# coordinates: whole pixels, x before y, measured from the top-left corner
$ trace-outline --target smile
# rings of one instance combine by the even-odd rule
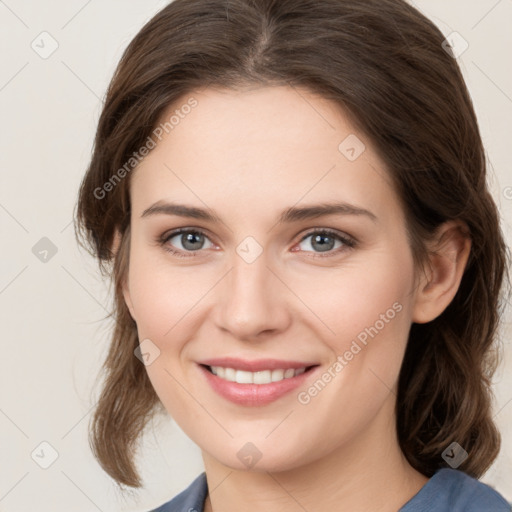
[[[312,374],[316,374],[320,366],[315,363],[272,359],[258,360],[245,360],[237,358],[227,357],[200,361],[197,366],[204,378],[207,385],[217,394],[235,404],[250,407],[267,405],[285,396],[293,396],[291,391],[304,384],[306,379],[310,379]]]

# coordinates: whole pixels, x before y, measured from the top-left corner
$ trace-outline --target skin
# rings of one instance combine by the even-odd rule
[[[416,270],[407,240],[404,214],[383,164],[368,138],[354,127],[341,109],[334,103],[306,91],[288,87],[268,87],[233,91],[208,88],[192,93],[168,109],[165,119],[192,95],[199,102],[139,165],[131,178],[130,191],[132,205],[129,273],[123,286],[125,301],[137,325],[140,341],[149,338],[161,353],[147,368],[151,382],[167,411],[202,451],[210,493],[205,504],[205,511],[285,511],[319,510],[395,512],[420,490],[428,479],[410,466],[397,443],[394,412],[398,377],[411,323],[427,322],[438,316],[454,298],[470,251],[470,241],[462,236],[455,221],[444,224],[437,233],[441,246],[425,268]],[[371,326],[397,302],[402,308],[308,404],[300,404],[296,392],[309,389],[313,381],[267,405],[259,407],[238,406],[217,395],[206,383],[196,362],[211,357],[234,356],[249,360],[270,358],[317,362],[324,373],[364,329]],[[276,222],[285,208],[340,200],[372,211],[377,220],[360,215],[331,215],[285,224]],[[172,201],[213,210],[224,222],[218,223],[163,214],[140,217],[156,201]],[[314,241],[313,228],[329,228],[358,241],[352,249],[339,242],[325,253]],[[188,253],[179,234],[161,245],[157,238],[177,228],[200,228],[206,236]],[[367,147],[357,159],[351,162],[337,148],[349,134],[355,134]],[[264,252],[249,264],[235,250],[250,235]],[[252,442],[263,456],[249,469],[236,455],[247,442]],[[182,258],[165,251],[167,246],[186,254]]]

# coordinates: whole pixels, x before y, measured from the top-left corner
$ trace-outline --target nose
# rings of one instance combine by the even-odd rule
[[[277,274],[269,265],[265,251],[254,261],[249,263],[237,254],[233,255],[233,264],[231,270],[224,278],[221,286],[217,287],[218,299],[216,303],[216,324],[221,330],[228,331],[232,337],[242,341],[256,341],[261,340],[285,330],[290,323],[291,307],[287,302],[292,294]]]

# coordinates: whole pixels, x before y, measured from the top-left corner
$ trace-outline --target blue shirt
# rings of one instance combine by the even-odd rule
[[[406,503],[398,512],[512,512],[511,505],[496,491],[489,486],[469,476],[462,471],[446,468],[437,471],[411,500]],[[204,471],[187,488],[174,498],[151,512],[204,512],[204,502],[208,492],[206,477]]]

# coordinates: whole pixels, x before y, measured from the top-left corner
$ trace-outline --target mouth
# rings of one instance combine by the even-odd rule
[[[266,360],[250,361],[232,358],[205,360],[198,364],[199,369],[212,389],[222,397],[238,405],[251,406],[262,406],[274,401],[288,394],[302,384],[320,365],[294,361]]]

